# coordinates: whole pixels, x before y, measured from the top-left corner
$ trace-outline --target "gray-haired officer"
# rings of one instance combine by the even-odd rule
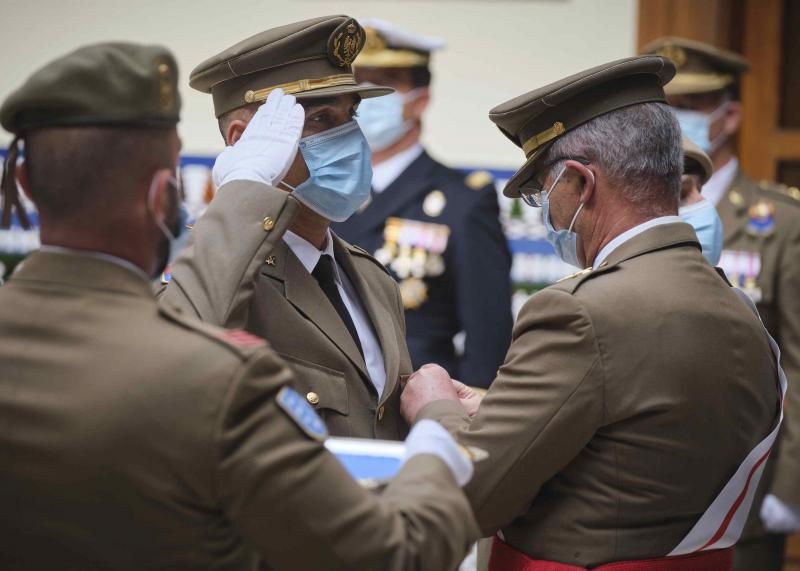
[[[472,472],[447,433],[437,424],[409,435],[409,448],[417,451],[380,497],[360,487],[324,448],[325,426],[303,397],[293,390],[291,369],[260,338],[203,324],[154,300],[149,279],[163,270],[171,241],[178,232],[178,191],[175,174],[180,144],[176,129],[180,107],[175,59],[164,47],[121,43],[87,46],[57,59],[37,71],[0,106],[0,124],[25,143],[25,163],[17,174],[40,212],[42,250],[31,255],[0,290],[0,457],[7,459],[0,473],[0,567],[4,570],[57,569],[253,570],[260,559],[274,569],[453,569],[478,533],[471,510],[454,477],[463,483]],[[281,134],[294,145],[262,145],[262,163],[289,164],[299,138],[304,116],[291,97],[276,92],[253,120],[253,128],[282,124]]]
[[[493,181],[484,170],[465,175],[436,161],[420,144],[424,114],[430,102],[431,57],[444,46],[444,39],[415,34],[381,20],[369,19],[361,21],[366,30],[366,45],[353,64],[357,81],[393,87],[394,94],[361,102],[358,120],[371,146],[373,157],[372,200],[347,221],[333,226],[342,237],[373,254],[399,283],[406,318],[408,346],[414,368],[430,362],[443,366],[453,376],[472,386],[487,387],[509,347],[512,323],[509,250],[500,223],[497,197]],[[457,350],[453,340],[464,336]]]
[[[490,120],[525,153],[525,162],[505,187],[505,194],[542,207],[549,238],[562,258],[589,267],[533,295],[519,313],[509,353],[483,400],[433,367],[422,370],[408,380],[401,403],[406,419],[438,418],[465,443],[487,450],[492,462],[479,467],[467,490],[484,533],[496,535],[489,569],[500,571],[603,569],[610,571],[636,569],[718,571],[731,569],[732,545],[738,540],[762,466],[777,436],[786,384],[777,362],[779,354],[748,299],[717,273],[703,257],[695,232],[677,216],[683,162],[680,131],[662,90],[676,70],[667,58],[644,56],[609,62],[509,100],[490,111]]]

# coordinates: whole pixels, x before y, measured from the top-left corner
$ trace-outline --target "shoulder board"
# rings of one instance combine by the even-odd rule
[[[758,183],[758,190],[760,194],[764,194],[772,198],[778,199],[782,202],[788,202],[800,205],[800,189],[782,184],[773,183],[763,180]]]
[[[560,279],[554,284],[550,286],[567,292],[573,293],[585,282],[598,276],[615,270],[619,267],[615,265],[609,265],[604,261],[597,269],[586,268]]]
[[[235,353],[241,357],[246,357],[256,350],[268,346],[267,342],[263,339],[243,330],[230,330],[205,323],[195,318],[184,315],[180,308],[171,307],[162,303],[158,305],[160,315],[170,321],[211,340]]]
[[[367,259],[374,263],[377,266],[386,274],[391,277],[391,274],[388,269],[364,249],[358,246],[351,244],[347,243],[347,247],[351,253]]]
[[[475,171],[470,173],[465,177],[464,182],[471,189],[476,191],[481,190],[488,185],[494,182],[493,176],[487,171],[483,170]]]

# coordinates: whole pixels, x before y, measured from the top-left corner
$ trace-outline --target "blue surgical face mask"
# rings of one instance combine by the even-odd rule
[[[723,238],[723,227],[714,205],[709,201],[704,199],[699,202],[679,208],[679,215],[683,221],[691,225],[694,229],[702,248],[703,254],[710,263],[715,266],[718,264],[721,254]]]
[[[563,261],[579,268],[581,265],[578,259],[577,246],[577,234],[572,230],[578,216],[584,205],[582,202],[577,209],[568,228],[560,230],[555,229],[550,219],[549,207],[550,195],[555,189],[560,179],[566,170],[564,166],[559,173],[548,191],[543,195],[542,212],[544,222],[547,233],[546,239],[554,248],[557,254]]]
[[[683,134],[702,149],[707,154],[711,154],[724,140],[725,136],[723,132],[713,141],[711,141],[709,131],[712,124],[718,119],[723,116],[727,109],[727,102],[719,106],[716,110],[709,114],[690,110],[673,108],[673,112],[679,123]]]
[[[379,151],[386,149],[399,140],[412,128],[414,122],[403,118],[406,103],[415,99],[419,96],[420,90],[414,90],[405,94],[398,92],[383,96],[366,99],[359,104],[357,120],[372,150]]]
[[[344,222],[366,202],[370,195],[372,173],[370,148],[356,121],[351,121],[343,125],[300,139],[299,148],[309,170],[310,177],[292,190],[297,198],[312,210],[331,221]],[[281,183],[290,188],[288,184]]]

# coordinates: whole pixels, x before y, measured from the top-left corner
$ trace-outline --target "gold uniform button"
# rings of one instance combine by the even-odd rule
[[[384,415],[384,406],[381,406],[378,410],[378,420],[381,421]]]
[[[265,231],[269,231],[273,228],[275,223],[273,219],[268,216],[264,218],[262,226]]]
[[[318,404],[320,399],[318,394],[314,392],[308,392],[306,396],[307,401],[312,405],[316,405]]]

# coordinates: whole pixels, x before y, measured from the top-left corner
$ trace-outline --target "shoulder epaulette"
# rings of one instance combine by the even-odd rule
[[[553,286],[568,292],[573,293],[585,282],[598,276],[615,270],[619,267],[616,265],[610,265],[604,261],[595,269],[591,268],[585,268],[558,280]]]
[[[364,249],[358,246],[348,243],[348,247],[351,252],[352,253],[369,260],[373,262],[377,266],[384,272],[391,277],[391,274],[388,269]]]
[[[494,182],[494,178],[488,171],[482,170],[470,172],[465,178],[464,183],[471,189],[476,191],[481,190],[488,185]]]
[[[800,204],[800,190],[798,187],[790,186],[783,184],[773,183],[763,180],[758,183],[759,191],[772,197],[777,198],[793,203]]]
[[[181,309],[163,304],[159,304],[159,313],[170,321],[198,334],[230,350],[241,357],[245,357],[255,350],[268,346],[267,342],[263,339],[243,330],[227,329],[205,323],[195,318],[184,315]]]

